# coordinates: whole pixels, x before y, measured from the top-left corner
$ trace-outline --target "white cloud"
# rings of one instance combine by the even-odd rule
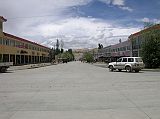
[[[150,19],[148,18],[144,18],[139,21],[146,22],[150,22]]]
[[[112,3],[114,5],[124,6],[125,4],[125,0],[113,0]]]
[[[111,4],[112,0],[98,0],[100,1],[107,4]]]
[[[30,16],[32,18],[20,19],[22,18],[14,19],[8,19],[4,26],[5,32],[7,32],[21,37],[28,38],[44,45],[50,46],[54,46],[55,42],[56,42],[57,38],[64,41],[64,48],[86,48],[91,47],[89,48],[97,47],[97,43],[103,43],[104,46],[118,42],[120,38],[126,40],[128,35],[135,32],[139,30],[138,28],[123,28],[119,26],[114,23],[101,20],[102,19],[97,19],[89,17],[84,18],[82,17],[72,17],[72,13],[68,8],[87,4],[92,0],[57,0],[59,1],[51,0],[44,0],[46,1],[38,0],[12,0],[14,1],[6,0],[4,1],[0,0],[0,14],[7,18],[23,17],[26,16],[26,17]],[[100,0],[100,1],[120,7],[125,7],[125,3],[121,0]],[[39,15],[44,17],[32,17],[33,16],[39,16]]]
[[[98,0],[107,4],[111,4],[120,6],[121,5],[125,5],[125,0]]]
[[[130,12],[134,11],[133,10],[133,9],[125,5],[125,0],[98,0],[105,3],[108,4],[106,5],[111,4],[117,6],[119,6],[117,7],[123,10],[126,10]]]
[[[136,20],[139,22],[149,22],[156,23],[156,24],[160,23],[160,19],[151,19],[146,17],[144,18]]]
[[[64,42],[64,47],[67,48],[71,47],[72,48],[85,48],[89,47],[90,48],[97,47],[98,42],[99,43],[103,43],[105,45],[109,45],[118,42],[120,38],[124,40],[127,40],[127,37],[131,34],[139,30],[138,28],[128,28],[116,27],[111,24],[113,23],[106,22],[102,20],[98,19],[88,18],[70,18],[68,19],[62,20],[57,23],[49,23],[37,26],[33,31],[35,32],[39,32],[44,38],[44,39],[47,39],[47,42],[44,40],[42,44],[45,44],[50,46],[54,46],[56,39],[63,40]]]
[[[118,7],[122,9],[122,10],[126,10],[132,12],[134,10],[128,7],[122,6]]]

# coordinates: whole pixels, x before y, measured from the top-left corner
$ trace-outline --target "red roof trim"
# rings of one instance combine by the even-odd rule
[[[129,38],[135,36],[136,36],[142,33],[143,32],[144,32],[154,29],[160,29],[160,24],[155,25],[153,26],[140,31],[130,35]]]
[[[51,49],[47,47],[34,42],[21,38],[7,33],[3,32],[5,36],[7,36],[11,38],[17,39],[17,40],[29,43],[40,46],[41,47],[49,49]]]
[[[0,16],[0,19],[4,21],[5,22],[8,20],[6,19],[2,16]]]

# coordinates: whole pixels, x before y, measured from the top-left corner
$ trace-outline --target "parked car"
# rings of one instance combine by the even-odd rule
[[[9,67],[13,65],[13,62],[1,62],[0,65],[0,72],[2,73],[6,72]]]
[[[144,68],[144,64],[142,58],[140,57],[123,57],[119,58],[116,62],[113,62],[109,63],[108,67],[110,71],[113,71],[117,69],[120,71],[122,70],[126,70],[128,72],[132,72],[133,71],[138,72],[142,69]]]

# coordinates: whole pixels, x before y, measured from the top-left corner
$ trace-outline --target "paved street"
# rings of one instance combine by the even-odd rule
[[[32,69],[21,70],[11,71],[7,73],[0,74],[0,119],[160,119],[160,72],[143,71],[139,73],[113,72],[109,72],[106,68],[84,63],[78,62],[71,62],[71,63],[55,65],[51,66]]]

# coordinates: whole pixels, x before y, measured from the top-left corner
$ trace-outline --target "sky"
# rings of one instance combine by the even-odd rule
[[[50,47],[54,47],[57,39],[63,42],[63,48],[66,49],[72,48],[73,49],[90,48],[94,48],[98,47],[98,43],[102,43],[104,47],[110,45],[118,43],[120,38],[123,41],[127,40],[128,36],[143,29],[145,22],[149,22],[160,23],[160,0],[98,0],[38,0],[0,0],[0,16],[6,17],[7,21],[4,25],[4,32],[6,32],[32,41]]]

